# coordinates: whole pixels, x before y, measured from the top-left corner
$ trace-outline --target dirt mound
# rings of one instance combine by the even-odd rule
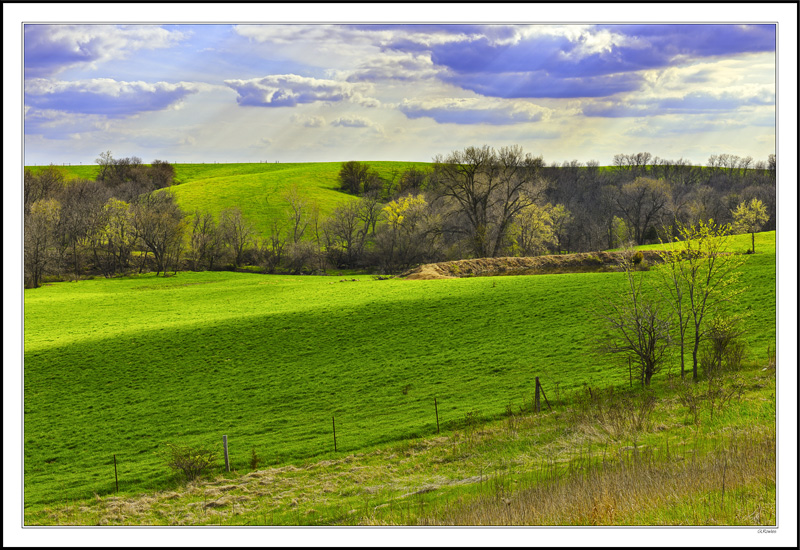
[[[531,257],[511,257],[470,259],[422,265],[399,275],[403,278],[411,280],[424,280],[466,277],[486,276],[600,272],[617,270],[621,259],[621,252],[593,252],[585,253]],[[661,259],[657,251],[642,251],[642,262],[649,264],[659,263]]]

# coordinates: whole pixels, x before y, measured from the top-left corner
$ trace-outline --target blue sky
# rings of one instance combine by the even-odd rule
[[[550,162],[575,159],[610,164],[615,154],[648,151],[659,157],[703,164],[711,154],[730,153],[762,160],[775,151],[776,83],[776,26],[772,24],[309,24],[30,24],[24,26],[24,163],[93,163],[99,152],[109,150],[115,155],[184,162],[425,160],[468,145],[518,145]]]

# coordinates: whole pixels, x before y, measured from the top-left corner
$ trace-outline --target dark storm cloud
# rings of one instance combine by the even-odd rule
[[[686,55],[692,57],[701,57],[775,51],[776,45],[775,25],[740,25],[732,24],[720,25],[698,24],[681,24],[677,25],[628,25],[602,26],[598,28],[616,32],[649,45],[650,49],[660,51],[669,58],[679,55]]]
[[[454,74],[439,75],[444,81],[486,96],[505,98],[581,98],[604,97],[621,92],[627,92],[639,89],[643,80],[641,76],[634,74],[613,75],[578,78],[561,78],[550,75],[545,71],[534,71],[527,73],[485,73],[471,74],[467,79],[464,75]]]
[[[445,69],[443,79],[460,87],[493,97],[596,97],[637,89],[639,82],[638,71],[667,67],[679,60],[728,54],[773,51],[775,47],[775,28],[771,25],[750,26],[730,25],[631,25],[594,27],[579,35],[567,36],[540,35],[528,37],[513,43],[498,42],[487,37],[431,45],[431,59],[436,66]],[[590,38],[607,32],[614,38],[601,47],[588,43]]]

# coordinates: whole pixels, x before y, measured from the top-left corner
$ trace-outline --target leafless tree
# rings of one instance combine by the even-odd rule
[[[646,237],[650,228],[661,225],[659,216],[667,212],[670,196],[669,189],[665,182],[648,178],[638,178],[632,182],[623,185],[616,197],[615,202],[619,213],[634,233],[634,238],[637,244],[641,245],[645,243]]]
[[[177,259],[177,253],[182,247],[185,228],[184,216],[174,199],[174,195],[162,191],[150,193],[142,196],[132,205],[132,225],[136,235],[144,245],[147,251],[152,252],[157,268],[157,275],[162,272],[166,275],[169,261]]]
[[[31,205],[38,200],[58,197],[62,191],[65,185],[65,179],[63,174],[54,164],[36,173],[27,167],[24,172],[24,204],[25,212],[29,211]]]
[[[612,299],[601,299],[598,314],[604,322],[605,330],[601,336],[601,349],[609,353],[623,354],[636,362],[642,384],[648,387],[653,376],[659,371],[670,344],[670,328],[668,306],[658,300],[657,295],[646,293],[643,287],[643,279],[640,272],[635,271],[632,251],[628,250],[624,252],[621,264],[625,277],[625,289]]]
[[[223,242],[230,248],[233,261],[234,268],[238,268],[242,262],[245,250],[251,244],[255,235],[255,231],[253,225],[243,217],[241,210],[237,206],[223,210],[220,214],[220,220],[218,229],[222,237]]]
[[[224,249],[223,248],[222,236],[212,214],[208,212],[201,213],[200,211],[196,211],[193,217],[192,224],[191,242],[189,250],[189,258],[193,270],[205,269],[212,270],[214,266],[222,257]]]
[[[445,158],[438,156],[433,160],[440,194],[454,204],[456,214],[465,221],[465,226],[460,231],[468,238],[475,257],[495,257],[501,250],[511,223],[518,212],[535,201],[542,194],[543,186],[539,173],[543,165],[542,159],[524,153],[519,146],[504,147],[496,151],[488,146],[467,148],[462,151],[454,151]]]
[[[60,215],[60,205],[56,199],[39,199],[32,203],[29,210],[24,217],[24,261],[25,283],[26,288],[36,288],[40,286],[42,277],[47,271],[53,261],[53,253],[50,247],[55,238],[55,231]]]
[[[292,229],[292,242],[297,243],[302,239],[309,223],[308,200],[300,194],[299,190],[296,184],[292,185],[284,197],[289,204],[289,218]]]

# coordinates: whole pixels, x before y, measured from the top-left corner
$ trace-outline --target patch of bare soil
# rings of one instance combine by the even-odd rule
[[[584,253],[530,257],[511,257],[470,259],[421,265],[400,275],[400,277],[411,280],[425,280],[451,278],[486,276],[600,272],[618,270],[622,252],[592,252]],[[650,265],[662,262],[658,251],[647,250],[641,251],[642,257],[641,264]]]

